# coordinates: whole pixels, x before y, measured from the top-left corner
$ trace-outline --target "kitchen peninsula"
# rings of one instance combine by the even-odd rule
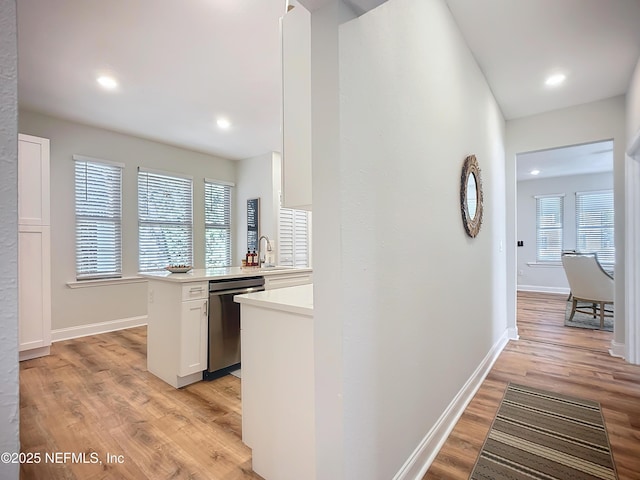
[[[252,449],[252,469],[267,480],[313,480],[315,476],[314,348],[313,305],[313,284],[308,284],[273,290],[237,295],[234,300],[241,305],[242,377],[242,441]]]
[[[286,267],[264,268],[221,267],[205,269],[194,269],[187,273],[172,273],[165,271],[141,273],[148,281],[147,370],[177,389],[203,379],[203,372],[208,369],[209,331],[209,297],[210,283],[224,282],[243,279],[264,279],[264,289],[268,291],[285,287],[312,283],[312,270],[307,268],[294,268]]]

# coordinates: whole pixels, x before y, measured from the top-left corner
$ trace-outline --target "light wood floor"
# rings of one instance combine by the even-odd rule
[[[519,341],[511,341],[504,350],[457,424],[425,476],[422,480],[467,480],[472,470],[508,382],[512,381],[557,392],[595,400],[601,403],[614,459],[620,480],[640,480],[640,366],[633,366],[608,354],[613,333],[567,327],[563,326],[566,295],[555,295],[531,293],[518,293],[518,325]]]
[[[230,375],[212,382],[201,382],[180,390],[173,389],[146,371],[146,329],[143,327],[53,344],[51,356],[20,363],[22,452],[40,452],[43,458],[41,464],[22,464],[21,479],[154,479],[256,480],[262,478],[251,472],[250,450],[241,443],[240,380]],[[523,293],[518,295],[518,326],[521,340],[508,344],[423,479],[464,480],[468,478],[508,382],[513,381],[595,400],[601,402],[620,480],[640,479],[640,368],[608,355],[612,333],[567,328],[563,326],[565,296]],[[94,451],[103,464],[44,463],[44,452],[85,452],[89,462]],[[106,463],[106,454],[122,455],[124,463]]]
[[[251,471],[251,452],[241,441],[240,379],[230,375],[214,381],[198,383],[177,391],[146,371],[146,326],[52,344],[50,356],[23,362],[20,366],[21,409],[20,426],[22,452],[41,453],[40,464],[22,464],[21,479],[126,479],[139,480],[150,479],[257,480],[262,478]],[[74,464],[72,459],[53,458],[57,463],[45,462],[45,454],[55,452],[85,453],[87,462],[93,461],[92,451],[103,464]],[[123,463],[107,463],[107,454],[111,454]]]

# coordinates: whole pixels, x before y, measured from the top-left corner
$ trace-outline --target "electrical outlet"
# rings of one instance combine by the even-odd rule
[[[153,289],[149,289],[148,292],[148,302],[150,303],[154,303],[154,293]]]

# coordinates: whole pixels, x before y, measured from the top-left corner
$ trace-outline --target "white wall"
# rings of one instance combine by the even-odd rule
[[[615,231],[616,263],[616,289],[615,293],[616,315],[614,330],[614,344],[624,345],[624,286],[625,266],[624,243],[625,234],[624,173],[624,152],[626,148],[625,115],[625,96],[612,98],[541,114],[507,121],[506,126],[506,138],[507,238],[507,281],[508,319],[510,328],[515,326],[516,291],[516,206],[516,179],[515,170],[516,154],[521,153],[606,140],[613,140]]]
[[[236,179],[235,196],[236,204],[234,221],[235,243],[234,256],[231,261],[235,265],[240,265],[247,251],[247,199],[260,198],[259,207],[259,234],[268,236],[274,250],[274,258],[277,258],[277,252],[279,200],[279,196],[281,181],[281,158],[279,153],[272,152],[266,154],[236,162]]]
[[[70,289],[66,283],[75,280],[75,226],[73,153],[124,163],[123,182],[123,276],[135,275],[138,269],[137,166],[193,176],[194,208],[194,264],[196,268],[204,268],[204,178],[235,182],[235,165],[232,161],[174,147],[29,111],[19,110],[19,132],[51,139],[51,226],[52,258],[52,330],[147,316],[146,282],[140,283]]]
[[[569,288],[565,273],[561,265],[529,265],[536,262],[536,200],[535,195],[564,194],[564,213],[563,236],[564,242],[563,249],[576,249],[576,211],[575,192],[580,192],[613,189],[613,173],[599,173],[594,174],[535,179],[517,182],[517,241],[524,241],[524,247],[517,247],[518,290],[537,291],[555,293],[569,293]]]
[[[338,26],[356,16],[351,8],[340,0],[334,0],[311,15],[312,133],[312,188],[313,220],[312,237],[314,280],[314,328],[315,380],[317,480],[337,480],[344,478],[343,464],[344,458],[342,393],[343,389],[341,296],[349,294],[342,289],[341,239],[339,213],[341,208],[340,185],[340,173],[339,66],[338,61],[339,47]]]
[[[0,332],[0,452],[19,452],[19,406],[18,325],[17,260],[17,96],[17,38],[16,5],[15,0],[0,0],[0,107],[0,263],[2,267],[0,273]],[[10,480],[19,478],[19,465],[0,462],[0,478]]]
[[[626,272],[626,302],[627,322],[625,334],[625,348],[624,357],[630,362],[640,365],[640,262],[639,258],[640,229],[638,225],[640,214],[640,155],[637,151],[640,134],[640,58],[632,76],[626,98],[626,109],[627,119],[626,126],[627,136],[626,143],[627,147],[634,150],[631,156],[625,156],[625,175],[626,185],[625,200],[627,209],[626,214],[627,231],[625,248],[627,261]]]
[[[392,0],[340,28],[341,160],[338,183],[341,203],[334,222],[340,222],[341,250],[329,252],[317,243],[315,265],[320,265],[331,255],[339,255],[341,267],[340,287],[343,293],[340,314],[343,326],[344,478],[392,479],[492,349],[507,332],[504,290],[504,180],[504,120],[485,80],[443,0]],[[461,219],[459,195],[461,169],[466,156],[473,153],[478,159],[484,184],[485,218],[478,237],[467,237]]]

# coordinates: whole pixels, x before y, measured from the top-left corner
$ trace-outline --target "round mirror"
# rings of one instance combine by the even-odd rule
[[[483,192],[479,166],[475,155],[470,155],[464,161],[461,178],[460,195],[460,201],[462,217],[465,230],[470,237],[475,237],[479,232],[482,220],[483,206]]]

